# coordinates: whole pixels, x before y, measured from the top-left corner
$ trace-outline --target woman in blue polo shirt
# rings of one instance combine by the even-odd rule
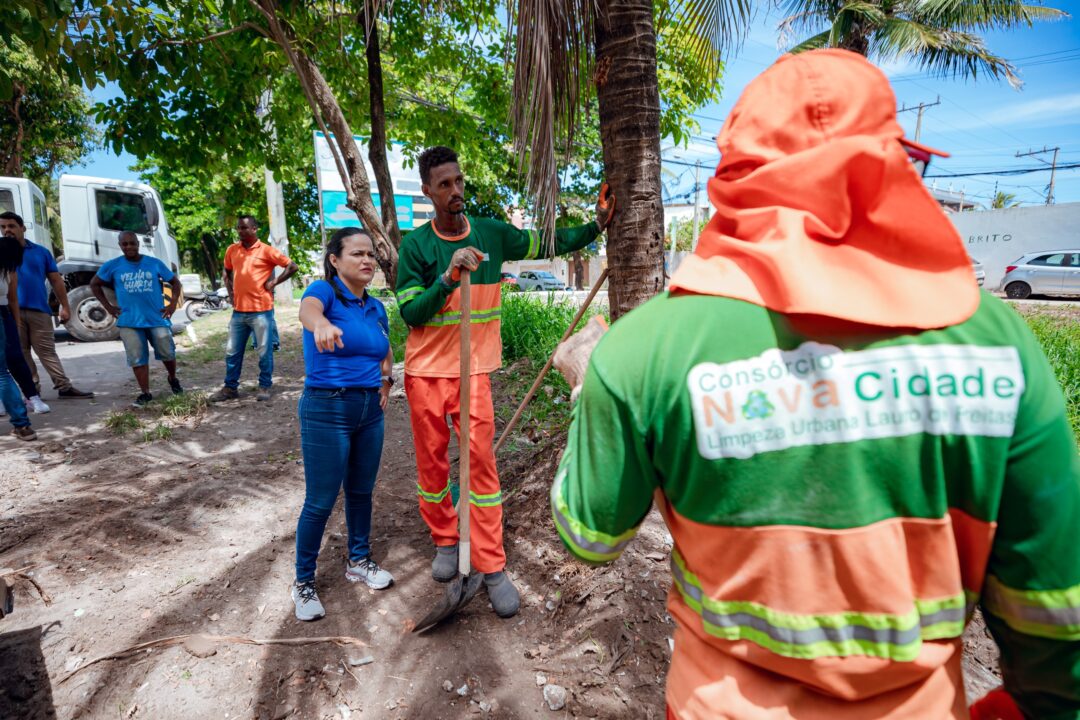
[[[363,582],[373,589],[384,589],[394,582],[390,573],[380,567],[370,558],[371,498],[381,457],[384,430],[383,415],[392,381],[393,356],[388,337],[388,318],[382,303],[365,292],[377,266],[372,239],[360,228],[350,227],[335,231],[327,246],[324,261],[324,279],[313,282],[304,293],[301,304],[306,380],[298,411],[300,421],[307,493],[296,531],[296,580],[291,590],[298,620],[314,620],[326,615],[314,585],[316,562],[325,527],[340,490],[344,485],[348,546],[347,580]]]

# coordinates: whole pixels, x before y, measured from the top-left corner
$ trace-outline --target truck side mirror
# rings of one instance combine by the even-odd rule
[[[151,196],[144,196],[144,205],[146,209],[146,216],[148,225],[154,230],[158,227],[160,220],[160,215],[158,205],[155,199]]]

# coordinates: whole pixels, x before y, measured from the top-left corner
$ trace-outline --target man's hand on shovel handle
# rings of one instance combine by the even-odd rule
[[[449,266],[442,276],[445,284],[450,285],[459,281],[461,269],[466,269],[470,271],[475,271],[479,266],[480,261],[484,258],[484,253],[474,247],[469,246],[455,251],[451,259]]]

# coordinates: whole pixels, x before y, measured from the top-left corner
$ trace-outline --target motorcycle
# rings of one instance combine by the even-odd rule
[[[211,314],[231,307],[226,288],[222,287],[210,292],[201,291],[185,294],[190,301],[185,306],[185,311],[191,321],[193,321]]]

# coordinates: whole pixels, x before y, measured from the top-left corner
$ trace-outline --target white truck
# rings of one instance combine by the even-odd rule
[[[118,336],[114,318],[107,313],[90,291],[89,282],[104,261],[122,255],[117,241],[121,232],[131,230],[141,239],[141,253],[159,258],[176,273],[180,262],[176,241],[169,232],[160,196],[151,186],[136,182],[64,174],[59,181],[62,255],[56,259],[59,271],[64,278],[71,308],[71,317],[66,324],[67,330],[80,341],[112,340]],[[54,242],[47,216],[44,193],[33,183],[27,179],[0,177],[0,211],[12,210],[24,218],[28,239],[54,252]]]

